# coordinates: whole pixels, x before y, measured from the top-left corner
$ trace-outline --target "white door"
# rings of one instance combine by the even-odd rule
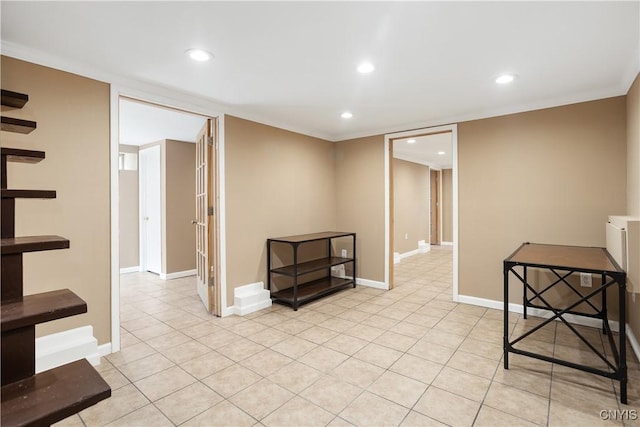
[[[140,198],[141,232],[141,269],[159,274],[161,273],[161,253],[162,249],[161,224],[161,155],[160,146],[158,145],[140,150],[139,155]]]
[[[199,133],[196,142],[196,254],[197,276],[197,291],[207,311],[216,315],[220,315],[219,292],[217,274],[217,241],[216,237],[217,223],[216,209],[217,205],[216,158],[216,146],[215,142],[216,132],[214,119],[208,119],[204,126]]]

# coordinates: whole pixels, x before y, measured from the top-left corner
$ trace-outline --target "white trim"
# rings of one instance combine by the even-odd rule
[[[233,307],[235,314],[242,316],[271,306],[272,302],[269,290],[265,289],[263,281],[237,287],[234,290],[234,305]]]
[[[384,213],[384,261],[383,259],[384,267],[384,281],[385,289],[389,289],[390,283],[390,256],[392,248],[390,246],[390,202],[391,204],[390,195],[390,166],[391,160],[389,154],[391,139],[385,134],[384,143]]]
[[[504,305],[502,301],[491,300],[463,295],[459,295],[459,302],[462,303],[490,308],[500,310],[504,310]],[[562,318],[573,324],[597,328],[602,328],[602,320],[588,317],[566,314]],[[555,314],[549,310],[545,309],[527,308],[527,314],[535,317],[548,318],[552,317]],[[516,313],[523,314],[523,307],[521,304],[509,303],[509,311]],[[619,331],[619,322],[611,320],[609,322],[612,331],[617,332]],[[556,321],[560,321],[560,319],[556,319]]]
[[[466,304],[473,305],[495,309],[500,310],[504,310],[504,305],[502,301],[491,300],[487,299],[464,295],[459,295],[459,299],[458,302]],[[522,314],[523,312],[522,305],[511,303],[509,303],[509,311]]]
[[[102,357],[106,356],[112,353],[112,346],[110,342],[109,343],[103,344],[98,346],[98,354]]]
[[[640,360],[640,344],[636,338],[629,324],[627,324],[626,327],[626,333],[627,337],[636,356],[636,358]]]
[[[125,274],[142,271],[140,266],[133,266],[135,267],[130,267],[120,268],[119,273],[121,274]]]
[[[441,244],[441,246],[453,246],[453,242],[448,242],[442,241]]]
[[[225,316],[225,307],[227,303],[227,280],[226,257],[226,196],[225,151],[225,115],[221,114],[218,118],[218,157],[218,190],[219,198],[218,203],[219,227],[218,231],[219,251],[219,268],[220,280],[221,316]]]
[[[85,358],[95,366],[100,363],[101,354],[97,344],[97,340],[93,335],[93,326],[84,326],[37,338],[35,342],[36,372],[41,372],[78,360]]]
[[[453,162],[452,173],[453,198],[452,202],[453,230],[453,273],[452,296],[452,301],[458,302],[459,286],[459,236],[458,211],[459,207],[458,196],[458,141],[457,124],[451,125],[452,137],[452,158]]]
[[[379,289],[385,290],[389,290],[388,285],[383,282],[377,281],[361,278],[357,278],[356,283],[358,285]]]
[[[111,277],[111,345],[113,351],[116,352],[120,350],[120,277],[119,244],[119,172],[118,168],[119,148],[119,96],[118,89],[112,85],[110,89],[110,198],[110,221],[111,263],[110,267]]]
[[[159,275],[160,279],[166,280],[170,280],[180,278],[186,277],[193,276],[197,274],[197,269],[192,269],[194,270],[189,270],[176,272],[172,273],[160,273]]]
[[[391,252],[390,243],[390,170],[389,166],[390,160],[389,146],[392,139],[406,138],[418,134],[422,135],[427,134],[451,131],[452,154],[453,164],[452,172],[453,190],[453,284],[452,289],[454,302],[458,301],[458,234],[458,164],[457,153],[458,147],[457,124],[447,125],[386,134],[384,136],[384,159],[385,189],[385,217],[384,221],[385,233],[384,241],[385,243],[384,277],[386,288],[389,288],[390,278],[390,260],[389,256]]]

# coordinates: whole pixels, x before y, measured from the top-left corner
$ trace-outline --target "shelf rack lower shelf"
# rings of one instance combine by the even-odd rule
[[[341,290],[354,285],[354,280],[349,278],[327,277],[301,284],[297,286],[297,303],[300,305],[310,301]],[[271,292],[272,301],[292,306],[294,305],[294,289],[291,287],[275,292]]]

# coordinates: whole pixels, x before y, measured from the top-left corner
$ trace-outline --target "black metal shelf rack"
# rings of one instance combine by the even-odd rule
[[[271,293],[271,297],[274,302],[289,305],[295,310],[301,305],[319,298],[356,285],[356,234],[352,232],[321,232],[316,233],[267,239],[267,287]],[[303,244],[325,241],[327,249],[326,256],[300,262],[299,249]],[[287,265],[273,267],[273,248],[274,244],[285,244],[291,247],[293,263]],[[351,257],[340,257],[333,255],[332,239],[347,238],[351,237]],[[351,265],[352,276],[346,277],[332,277],[331,268],[340,265]],[[273,284],[273,275],[291,277],[291,286],[283,289],[275,290]],[[301,277],[312,273],[316,273],[322,276],[305,282]]]

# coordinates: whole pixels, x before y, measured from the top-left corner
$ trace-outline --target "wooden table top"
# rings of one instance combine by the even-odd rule
[[[591,270],[611,272],[624,272],[612,260],[605,248],[556,245],[529,243],[525,243],[504,261],[521,264],[554,267],[564,267],[574,269]]]

